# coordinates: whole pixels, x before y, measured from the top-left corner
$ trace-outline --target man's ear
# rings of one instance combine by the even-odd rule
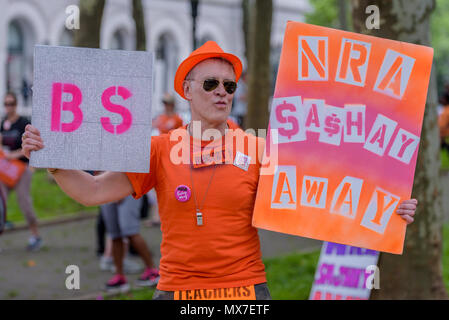
[[[191,101],[192,97],[192,90],[191,83],[192,82],[184,80],[183,85],[184,95],[188,101]]]

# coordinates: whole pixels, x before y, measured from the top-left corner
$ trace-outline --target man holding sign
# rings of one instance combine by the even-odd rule
[[[250,157],[247,150],[249,145],[264,141],[240,130],[228,130],[227,119],[231,110],[233,96],[242,70],[240,59],[234,55],[224,52],[215,42],[209,41],[192,53],[178,68],[175,78],[175,91],[190,103],[192,122],[182,128],[151,139],[150,173],[130,173],[110,172],[94,177],[80,171],[49,169],[62,189],[72,198],[85,205],[96,205],[117,200],[131,194],[137,199],[154,187],[157,191],[163,237],[161,246],[160,279],[153,299],[270,299],[257,231],[251,224],[261,165],[260,156],[264,147],[258,149],[259,153]],[[31,152],[44,148],[44,143],[37,129],[29,124],[23,137],[23,152],[28,158]],[[416,207],[416,200],[406,200],[396,210],[408,223],[412,222]],[[189,161],[178,161],[180,151]],[[246,142],[242,145],[235,146],[235,139]],[[233,158],[230,163],[223,159]],[[204,161],[211,158],[215,161]]]

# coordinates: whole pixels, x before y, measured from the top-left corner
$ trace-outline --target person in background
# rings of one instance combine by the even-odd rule
[[[17,98],[14,92],[7,92],[4,98],[5,116],[2,120],[0,129],[3,152],[8,160],[19,160],[26,164],[26,168],[13,190],[15,190],[17,197],[18,204],[27,221],[31,234],[27,248],[30,251],[38,251],[42,245],[42,240],[39,234],[38,230],[36,214],[33,207],[30,191],[32,176],[32,171],[28,165],[29,162],[27,158],[23,156],[21,147],[22,141],[22,135],[25,131],[26,125],[30,123],[25,117],[20,116],[17,112]],[[0,182],[0,188],[6,200],[9,194],[12,190],[4,184]]]
[[[174,96],[166,92],[163,97],[162,101],[164,105],[164,113],[158,116],[153,122],[153,127],[157,128],[161,134],[167,133],[171,130],[179,128],[183,125],[183,121],[180,117],[175,111],[175,101]]]
[[[109,271],[115,274],[118,270],[114,264],[113,253],[113,243],[112,238],[108,235],[106,235],[104,250],[100,258],[100,262],[99,266],[101,271]],[[124,249],[123,270],[124,274],[133,274],[138,273],[142,271],[141,265],[134,261],[128,258],[127,252],[131,247],[127,238],[123,238]]]
[[[144,226],[149,228],[154,227],[159,227],[160,225],[160,218],[158,213],[158,209],[157,196],[155,191],[153,187],[148,193],[143,196],[145,198],[144,201],[146,201],[148,208],[148,214],[147,219],[143,222]]]
[[[113,258],[113,242],[111,236],[107,232],[104,218],[102,212],[102,208],[106,205],[99,205],[99,214],[97,218],[96,228],[97,238],[97,254],[100,258],[99,268],[103,271],[108,271],[116,273],[116,269]],[[128,238],[123,238],[124,250],[123,270],[125,274],[134,274],[142,271],[141,265],[129,258],[129,254],[135,256],[139,256],[139,253],[130,244]],[[145,214],[148,215],[148,206],[146,197],[142,197],[141,203],[142,205],[140,209],[140,219],[146,217]],[[118,201],[115,205],[119,205]]]
[[[159,271],[154,264],[151,253],[139,232],[142,201],[143,199],[136,200],[130,195],[119,201],[108,203],[101,206],[101,210],[108,236],[112,239],[112,251],[113,261],[115,268],[115,275],[106,283],[106,290],[109,292],[125,292],[129,290],[129,285],[125,275],[125,266],[127,247],[125,244],[125,239],[129,240],[130,245],[132,245],[142,259],[145,265],[145,270],[137,281],[137,285],[142,286],[152,286],[158,283],[159,277]]]
[[[29,105],[28,104],[28,100],[30,96],[30,87],[27,82],[26,79],[23,79],[22,82],[22,94],[24,101],[23,101],[25,106]]]
[[[445,150],[449,152],[449,89],[446,85],[446,89],[444,94],[441,100],[442,109],[440,115],[439,113],[438,121],[441,143],[441,149]]]

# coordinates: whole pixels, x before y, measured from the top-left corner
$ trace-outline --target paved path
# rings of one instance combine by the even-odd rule
[[[112,273],[100,271],[99,266],[99,261],[95,254],[95,219],[90,218],[80,221],[76,221],[41,227],[40,231],[44,240],[44,245],[41,251],[34,253],[27,252],[25,248],[28,237],[28,231],[10,231],[0,236],[0,299],[66,299],[84,297],[100,292]],[[295,251],[309,251],[319,249],[321,245],[319,241],[260,230],[259,234],[261,239],[263,257],[272,257]],[[154,227],[150,228],[142,227],[142,234],[153,253],[157,262],[161,259],[159,249],[161,238],[160,228]],[[77,265],[80,269],[80,290],[68,290],[65,286],[66,277],[65,270],[68,265]],[[138,275],[128,275],[131,285],[137,279]]]

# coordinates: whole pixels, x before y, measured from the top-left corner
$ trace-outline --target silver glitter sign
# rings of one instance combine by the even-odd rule
[[[40,131],[45,147],[39,151],[31,153],[30,165],[34,167],[129,172],[148,172],[150,160],[151,112],[153,69],[153,53],[68,47],[44,46],[35,46],[32,123]]]

